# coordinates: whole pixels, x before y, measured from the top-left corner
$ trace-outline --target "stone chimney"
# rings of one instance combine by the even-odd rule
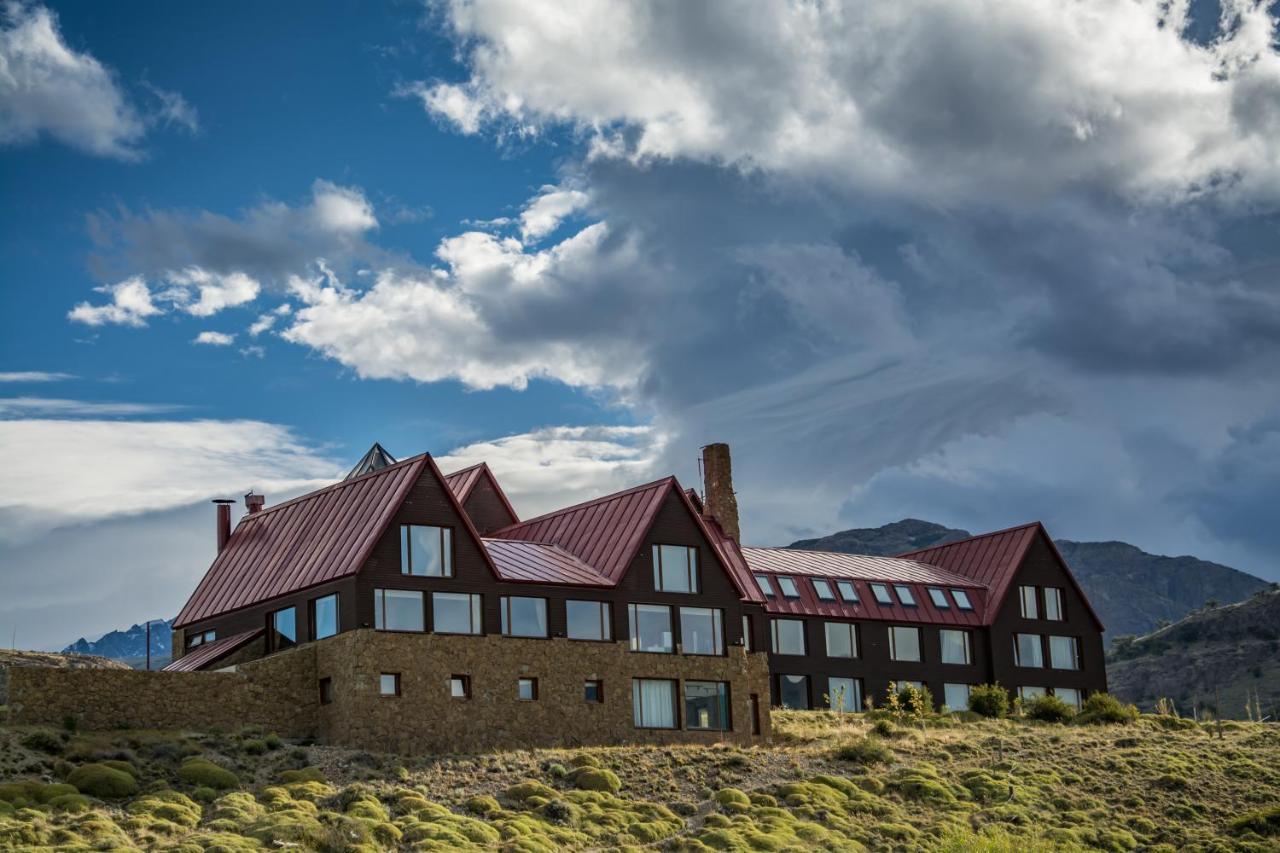
[[[216,505],[216,537],[218,554],[224,549],[229,539],[231,530],[230,519],[230,511],[233,501],[229,499],[216,499],[212,502]]]
[[[265,505],[265,496],[251,492],[245,495],[244,499],[247,510],[250,515],[255,514],[263,509]]]
[[[706,514],[715,518],[726,535],[741,545],[738,506],[732,483],[731,461],[729,445],[724,443],[713,443],[702,448]]]

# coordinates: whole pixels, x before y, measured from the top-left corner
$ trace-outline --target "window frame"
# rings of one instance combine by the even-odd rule
[[[684,707],[683,711],[684,729],[691,731],[705,731],[728,732],[733,731],[732,714],[731,685],[728,681],[696,679],[687,679],[682,682],[680,692],[680,699]],[[693,717],[690,713],[688,689],[690,685],[709,685],[715,685],[718,689],[715,697],[723,715],[722,726],[704,726],[692,724]]]
[[[612,602],[590,599],[565,599],[565,636],[569,639],[582,642],[613,642]],[[601,631],[601,637],[589,637],[573,636],[570,632],[571,621],[569,617],[570,605],[595,605],[598,611]]]
[[[681,726],[680,709],[680,692],[678,679],[652,678],[633,677],[633,728],[665,731],[674,730],[679,730]],[[643,683],[665,683],[671,686],[672,712],[672,725],[668,726],[647,725],[643,723],[642,702]]]
[[[341,601],[339,592],[335,591],[309,600],[308,608],[309,634],[310,642],[334,636],[341,632]],[[332,633],[326,634],[322,637],[318,635],[317,606],[320,602],[332,598],[334,601],[334,629]]]
[[[799,599],[801,596],[798,584],[796,578],[789,576],[779,575],[776,577],[779,591],[784,599],[793,600]],[[790,586],[791,592],[786,591]]]
[[[604,704],[604,683],[603,679],[584,679],[583,700],[589,704]],[[587,694],[588,689],[593,686],[596,694],[595,698],[590,698]]]
[[[778,655],[797,656],[808,656],[807,621],[803,619],[771,618],[770,622],[771,644],[771,652]],[[783,622],[799,624],[800,628],[800,635],[802,642],[802,649],[798,652],[785,652],[779,650],[778,634],[778,625]]]
[[[1027,685],[1025,686],[1018,686],[1017,690],[1019,698],[1024,701],[1050,695],[1050,688],[1033,685]],[[1038,691],[1028,695],[1026,691]]]
[[[961,665],[965,666],[972,665],[972,643],[971,632],[967,630],[954,628],[940,628],[938,633],[939,637],[939,663],[949,665]],[[946,652],[947,646],[944,640],[943,634],[956,634],[963,638],[964,661],[950,661],[946,659]]]
[[[638,603],[633,602],[628,604],[628,628],[629,650],[633,653],[664,654],[676,654],[676,641],[675,624],[673,618],[673,606],[666,604]],[[667,626],[671,639],[669,648],[660,650],[638,648],[640,638],[637,632],[640,608],[644,608],[648,610],[659,609],[665,610],[667,614]]]
[[[975,609],[967,591],[959,588],[950,588],[950,592],[958,610],[971,611]]]
[[[456,592],[444,590],[430,592],[429,599],[431,603],[431,618],[430,633],[452,636],[478,636],[484,634],[483,594],[477,593]],[[468,632],[450,631],[440,631],[437,624],[435,603],[437,596],[451,598],[466,597],[468,601],[468,616],[474,630]]]
[[[535,702],[539,700],[539,681],[538,677],[524,676],[517,677],[517,685],[516,700],[522,702]],[[529,696],[522,695],[524,691],[525,686],[529,687]]]
[[[837,592],[843,602],[856,604],[860,602],[860,597],[857,591],[855,583],[851,580],[836,580],[836,586]]]
[[[823,578],[812,578],[811,583],[816,599],[820,602],[837,602],[837,597],[829,581]],[[822,590],[827,591],[824,597]]]
[[[467,674],[455,674],[450,674],[449,683],[449,694],[451,699],[462,701],[472,699],[471,677]],[[455,682],[461,684],[462,690],[461,696],[453,691]]]
[[[702,561],[699,547],[669,543],[653,543],[651,557],[653,562],[654,582],[654,588],[656,592],[681,595],[696,595],[701,594],[701,587],[700,578]],[[662,548],[680,548],[688,552],[688,562],[685,567],[690,589],[685,590],[677,589],[669,589],[664,586],[662,564]]]
[[[499,600],[500,620],[500,632],[502,636],[525,639],[547,639],[551,636],[549,616],[550,609],[548,599],[543,596],[520,596],[502,595]],[[513,599],[524,601],[540,602],[543,627],[543,634],[516,634],[510,632],[511,624],[511,604]]]
[[[383,587],[376,587],[374,591],[374,624],[375,630],[394,633],[426,633],[428,628],[426,605],[429,596],[422,590],[417,590]],[[417,596],[419,603],[420,617],[422,627],[417,629],[411,628],[386,628],[386,596],[387,592],[400,593]]]
[[[891,606],[895,603],[888,584],[873,582],[869,584],[873,597],[877,603],[882,606]]]
[[[400,672],[379,672],[379,696],[382,698],[400,698],[402,695],[402,681]],[[384,690],[385,679],[389,677],[393,679],[394,692],[389,693]]]
[[[1043,587],[1042,592],[1045,620],[1059,622],[1066,621],[1065,612],[1065,599],[1063,587]],[[1055,615],[1050,614],[1050,603],[1053,599]]]
[[[779,707],[789,710],[811,710],[813,706],[811,686],[811,678],[808,674],[798,673],[777,673],[775,677],[775,684],[779,701]],[[793,708],[784,703],[783,679],[800,679],[803,686],[805,704],[799,708]]]
[[[743,640],[742,644],[745,652],[749,653],[753,651],[753,633],[754,621],[752,615],[744,613],[741,618],[742,620],[742,634]]]
[[[1048,635],[1047,643],[1049,652],[1048,659],[1048,668],[1060,671],[1080,671],[1082,664],[1080,647],[1081,647],[1080,639],[1072,635]],[[1066,640],[1070,642],[1071,660],[1072,666],[1068,667],[1057,666],[1054,650],[1054,639],[1061,640]]]
[[[894,584],[893,588],[900,604],[905,607],[914,608],[918,606],[914,593],[909,585],[903,584]]]
[[[299,644],[298,635],[297,605],[289,605],[270,611],[267,615],[267,631],[269,651],[273,653],[295,647]],[[286,612],[291,612],[293,621],[293,636],[288,644],[280,644],[278,637],[281,633],[277,627],[277,617]]]
[[[332,677],[326,676],[318,679],[317,686],[319,704],[322,706],[332,704],[333,700],[333,688]]]
[[[944,682],[943,687],[943,703],[952,711],[965,711],[969,710],[969,701],[971,696],[973,685],[968,683]],[[952,706],[947,697],[947,690],[951,687],[962,687],[965,691],[965,702],[963,707],[956,707]]]
[[[1077,712],[1082,709],[1084,698],[1084,691],[1079,688],[1055,687],[1050,689],[1053,695],[1057,696],[1069,705],[1073,707]],[[1060,691],[1068,691],[1074,695],[1074,701],[1068,701],[1061,695]]]
[[[1020,668],[1039,669],[1045,669],[1045,657],[1043,636],[1038,634],[1015,632],[1013,636],[1014,652],[1014,665]],[[1021,637],[1034,638],[1036,642],[1034,646],[1038,651],[1039,663],[1033,664],[1024,662],[1022,658]]]
[[[453,526],[449,525],[410,523],[400,524],[401,534],[401,561],[400,572],[402,576],[426,578],[455,578],[454,562],[456,543]],[[437,575],[415,573],[412,569],[412,536],[411,529],[417,527],[435,529],[439,532],[442,574]]]
[[[775,591],[769,576],[762,573],[753,573],[753,577],[765,598],[775,598]]]
[[[827,690],[824,695],[826,700],[825,704],[827,709],[844,713],[855,713],[863,710],[863,686],[861,678],[849,676],[827,676]],[[832,681],[847,681],[852,685],[854,701],[850,710],[842,706],[839,710],[833,705],[834,693],[832,686]]]
[[[1021,618],[1029,620],[1040,620],[1040,614],[1039,597],[1036,586],[1020,585],[1019,590],[1020,612]]]
[[[888,632],[890,660],[896,662],[919,663],[925,662],[923,651],[923,643],[922,630],[918,626],[900,625],[888,625]],[[916,643],[917,657],[913,659],[909,658],[901,658],[897,656],[898,650],[897,630],[912,631],[916,632]]]
[[[926,587],[926,591],[932,604],[936,609],[943,610],[948,610],[951,606],[944,589],[940,587],[931,587]]]
[[[850,660],[860,658],[857,623],[844,621],[826,620],[823,624],[824,628],[823,633],[825,657],[842,660]],[[840,630],[842,634],[847,632],[849,640],[851,653],[847,655],[833,655],[831,649],[831,634],[833,627]]]
[[[681,654],[700,656],[725,656],[724,610],[720,608],[697,606],[679,606],[677,616],[680,628],[680,635],[679,650]],[[712,622],[713,642],[713,651],[707,652],[689,651],[686,637],[684,617],[686,611],[709,613]]]

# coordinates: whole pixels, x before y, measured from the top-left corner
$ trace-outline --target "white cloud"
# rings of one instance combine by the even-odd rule
[[[205,345],[220,346],[230,346],[234,341],[236,335],[212,331],[202,331],[193,339],[193,343]]]
[[[248,334],[252,337],[256,337],[265,332],[270,330],[275,324],[277,317],[276,313],[270,314],[262,314],[258,318],[248,329]]]
[[[31,383],[63,381],[77,378],[74,374],[58,372],[36,371],[16,371],[14,372],[0,372],[0,383]]]
[[[198,133],[200,128],[197,110],[179,93],[161,89],[151,84],[147,87],[160,103],[155,115],[155,120],[166,126],[175,126],[183,129],[192,134]]]
[[[107,294],[111,297],[111,303],[95,307],[84,301],[73,308],[68,315],[70,320],[92,326],[111,324],[141,327],[146,325],[146,318],[165,313],[154,304],[151,291],[145,281],[139,276],[134,276],[114,284],[94,288],[95,292]]]
[[[94,417],[135,416],[173,412],[186,407],[179,405],[77,400],[29,397],[0,398],[0,417]]]
[[[357,234],[379,227],[372,205],[359,190],[341,187],[327,181],[317,180],[312,187],[313,197],[311,212],[315,225],[319,230],[341,234]]]
[[[398,94],[418,97],[428,111],[450,122],[460,131],[467,134],[473,134],[479,131],[486,107],[482,99],[462,86],[445,83],[430,85],[420,83],[398,89]]]
[[[564,219],[585,207],[589,202],[589,195],[583,191],[550,186],[544,186],[538,195],[527,204],[520,216],[522,238],[526,241],[535,241],[555,231]]]
[[[226,308],[241,305],[256,299],[261,289],[260,284],[254,279],[240,272],[220,274],[194,266],[190,266],[180,271],[169,273],[166,278],[171,288],[156,296],[173,302],[184,312],[197,317],[208,317]],[[192,290],[196,291],[196,298],[192,302]]]

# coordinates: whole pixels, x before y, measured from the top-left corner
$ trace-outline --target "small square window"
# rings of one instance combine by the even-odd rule
[[[874,596],[877,602],[882,605],[889,606],[893,605],[893,600],[887,585],[878,583],[872,583],[871,588]]]
[[[815,593],[817,597],[820,601],[835,601],[835,596],[828,581],[821,579],[814,579],[812,582]]]
[[[916,607],[916,602],[913,594],[911,590],[908,586],[899,584],[894,587],[899,599],[903,606],[912,607]]]
[[[777,578],[779,587],[785,598],[799,598],[799,591],[796,583],[794,579],[789,577],[781,576]]]
[[[535,701],[538,697],[538,683],[536,678],[519,678],[517,688],[517,698],[522,701]]]
[[[380,695],[387,697],[395,697],[401,695],[400,673],[382,673],[380,676],[379,685]]]
[[[929,587],[927,591],[931,601],[934,606],[939,609],[950,609],[949,603],[943,590],[939,588]]]
[[[461,699],[467,699],[471,697],[471,687],[469,675],[452,675],[450,679],[450,694],[452,698]]]
[[[859,598],[853,581],[837,581],[837,588],[841,597],[845,602],[854,603],[859,603]]]
[[[771,582],[767,576],[760,574],[755,574],[754,578],[759,586],[764,596],[770,598],[774,597],[774,591]]]
[[[951,593],[958,609],[963,610],[972,610],[973,607],[966,591],[953,588]]]
[[[333,702],[332,679],[329,677],[319,679],[318,685],[319,701],[321,705],[326,705]]]
[[[603,703],[604,699],[603,681],[599,680],[586,680],[584,683],[584,701],[592,703]]]

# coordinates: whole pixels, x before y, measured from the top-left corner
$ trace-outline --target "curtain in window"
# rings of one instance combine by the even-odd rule
[[[633,698],[635,726],[648,728],[675,728],[675,691],[674,682],[665,680],[636,679],[633,683]]]

